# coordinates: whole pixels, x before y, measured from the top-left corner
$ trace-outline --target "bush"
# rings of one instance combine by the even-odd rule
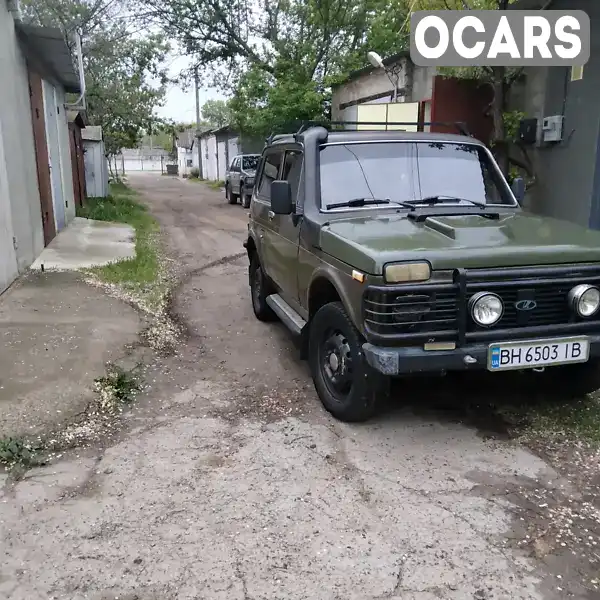
[[[190,175],[188,175],[192,178],[198,179],[200,175],[200,173],[199,168],[198,168],[195,167],[190,170]]]

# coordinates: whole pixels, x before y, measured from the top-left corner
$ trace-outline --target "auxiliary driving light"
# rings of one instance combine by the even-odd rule
[[[498,322],[502,316],[504,309],[502,301],[497,295],[487,292],[479,292],[470,299],[469,308],[472,319],[479,325],[487,327],[491,326]]]
[[[590,317],[596,313],[600,307],[600,291],[594,286],[587,284],[582,284],[573,288],[569,294],[569,303],[572,309],[582,318]]]

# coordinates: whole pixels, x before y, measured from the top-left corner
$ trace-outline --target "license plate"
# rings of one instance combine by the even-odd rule
[[[491,344],[488,351],[488,370],[493,371],[541,367],[577,363],[586,362],[589,357],[589,341],[585,336],[575,338],[565,338],[499,343]]]

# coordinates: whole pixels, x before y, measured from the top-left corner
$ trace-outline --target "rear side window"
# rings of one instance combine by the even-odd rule
[[[276,153],[271,153],[265,156],[260,180],[258,188],[258,194],[262,196],[269,197],[271,183],[277,179],[282,159],[282,152],[274,152]]]

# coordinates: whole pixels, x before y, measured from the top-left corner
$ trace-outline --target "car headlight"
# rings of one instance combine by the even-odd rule
[[[594,286],[586,284],[582,284],[573,288],[569,294],[569,301],[572,309],[581,317],[589,317],[595,314],[600,307],[600,291]]]
[[[479,292],[472,297],[469,302],[469,308],[472,319],[479,325],[488,327],[493,325],[499,321],[503,314],[504,309],[502,301],[498,295],[487,292]]]
[[[431,275],[431,268],[428,262],[413,262],[411,263],[403,263],[389,264],[384,267],[384,278],[387,283],[396,283],[427,281]]]

